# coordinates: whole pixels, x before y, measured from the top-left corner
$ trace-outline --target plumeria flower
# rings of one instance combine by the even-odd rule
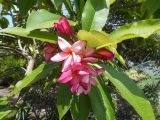
[[[67,19],[63,17],[61,18],[60,18],[58,23],[54,23],[54,26],[60,34],[67,35],[65,34],[70,35],[71,33],[71,28],[69,23]]]
[[[44,49],[44,55],[45,61],[50,61],[50,58],[56,54],[57,46],[57,45],[49,43],[46,43],[46,45]]]
[[[63,83],[69,83],[71,92],[74,93],[75,91],[77,95],[83,94],[81,93],[88,94],[90,92],[92,84],[94,86],[95,86],[99,83],[93,78],[99,75],[104,72],[104,71],[103,67],[102,69],[96,69],[96,70],[92,68],[89,64],[85,63],[74,63],[68,71],[63,72],[58,80],[58,82]]]
[[[62,72],[63,72],[69,69],[72,64],[76,62],[80,62],[81,60],[81,58],[80,53],[82,52],[86,45],[86,41],[80,40],[82,41],[78,41],[76,42],[72,45],[62,38],[60,37],[58,37],[58,42],[59,48],[63,51],[58,53],[50,59],[52,60],[50,61],[57,62],[64,61],[62,67]]]
[[[90,92],[92,84],[94,86],[98,84],[96,80],[93,78],[104,72],[104,69],[93,69],[91,65],[87,63],[92,62],[96,62],[99,60],[96,58],[92,57],[95,52],[95,48],[89,48],[85,49],[86,43],[87,42],[82,40],[76,42],[72,45],[62,38],[60,37],[58,37],[58,42],[59,48],[63,51],[58,53],[51,58],[51,61],[56,62],[64,61],[63,62],[63,64],[61,72],[63,72],[58,80],[59,83],[67,83],[70,85],[70,89],[72,93],[76,92],[77,95],[83,94],[81,93],[87,94]]]

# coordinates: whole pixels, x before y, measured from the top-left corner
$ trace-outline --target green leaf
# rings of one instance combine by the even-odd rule
[[[8,102],[8,97],[6,96],[2,97],[0,99],[0,106],[3,105],[7,105],[9,101]]]
[[[96,31],[92,31],[88,32],[84,30],[80,30],[77,35],[80,41],[81,40],[87,40],[87,45],[90,47],[97,47],[97,49],[107,46],[116,44],[116,41],[108,39],[108,36],[101,32]]]
[[[144,20],[137,22],[125,25],[116,30],[112,32],[108,35],[106,35],[102,32],[92,31],[88,32],[83,30],[80,30],[78,33],[78,38],[81,40],[87,40],[88,42],[88,46],[95,47],[97,47],[97,49],[108,46],[113,45],[114,45],[123,41],[124,40],[130,39],[132,38],[141,37],[146,38],[153,34],[158,33],[160,32],[160,20],[158,19],[152,19],[148,20]]]
[[[67,10],[70,15],[70,17],[73,17],[73,9],[71,3],[71,1],[69,0],[65,0],[63,1],[65,6]]]
[[[74,12],[73,11],[73,8],[71,2],[71,0],[64,0],[64,4],[66,1],[68,8],[69,6],[70,11]]]
[[[76,8],[76,11],[79,22],[80,22],[82,15],[83,10],[85,2],[84,0],[74,0]]]
[[[115,114],[112,101],[111,100],[111,96],[110,96],[108,91],[107,88],[102,87],[101,83],[99,82],[98,86],[96,87],[92,87],[92,89],[90,93],[89,94],[91,104],[92,108],[93,111],[97,119],[98,120],[115,120]],[[106,94],[107,93],[109,94]]]
[[[124,40],[133,38],[140,37],[146,38],[153,34],[160,32],[160,20],[158,19],[151,19],[149,20],[144,20],[137,22],[125,25],[116,30],[112,32],[111,33],[109,36],[110,39],[117,41],[117,43],[119,43],[123,41]]]
[[[131,79],[126,75],[122,72],[117,71],[113,68],[111,66],[105,65],[103,66],[105,67],[107,71],[104,75],[109,79],[120,93],[122,97],[128,101],[133,107],[137,112],[143,119],[144,120],[155,120],[155,118],[152,107],[150,103],[145,97],[142,90],[139,89],[133,81],[132,79]]]
[[[120,55],[116,49],[117,48],[111,47],[113,46],[110,46],[106,47],[106,48],[112,51],[117,59],[126,67],[126,63],[122,56]]]
[[[56,9],[57,11],[58,9],[61,5],[62,5],[63,1],[64,0],[51,0],[51,1]]]
[[[74,98],[72,102],[70,110],[71,110],[72,119],[75,120],[88,120],[88,115],[91,109],[91,107],[89,99],[87,95],[83,95],[79,96],[74,96]]]
[[[147,15],[145,17],[149,18],[153,18],[155,12],[159,9],[160,9],[160,1],[158,0],[146,0],[142,5],[142,15]]]
[[[53,23],[58,21],[61,16],[51,13],[46,10],[42,10],[44,9],[38,11],[31,13],[31,14],[28,18],[26,25],[26,29],[30,30],[29,31],[37,29],[46,28],[48,28],[53,27]]]
[[[109,0],[87,0],[87,1],[84,8],[82,16],[82,29],[85,30],[89,31],[90,30],[96,30],[101,31],[105,24],[108,16],[109,10]]]
[[[137,0],[137,2],[142,3],[146,1],[147,0]]]
[[[110,5],[111,5],[117,0],[109,0]]]
[[[158,19],[152,19],[150,20],[144,20],[137,22],[125,25],[114,31],[109,35],[108,36],[104,34],[101,32],[93,31],[89,32],[82,30],[78,32],[78,38],[81,39],[86,40],[88,41],[88,45],[92,47],[97,47],[97,49],[111,45],[113,45],[122,42],[124,40],[130,39],[132,38],[141,37],[146,38],[153,34],[160,32],[160,20]]]
[[[31,14],[28,18],[26,25],[26,27],[27,31],[31,31],[36,29],[49,28],[53,28],[53,24],[54,22],[58,22],[61,17],[60,15],[59,17],[59,15],[48,12],[47,10],[42,9],[38,11],[36,11],[32,13]],[[71,26],[75,26],[76,24],[77,23],[70,20],[69,21],[69,22]]]
[[[19,27],[11,27],[13,28],[8,28],[0,30],[0,32],[10,34],[17,35],[23,37],[29,38],[33,38],[43,41],[54,43],[56,43],[57,39],[57,36],[52,33],[45,32],[39,31],[32,31],[30,32],[23,28]]]
[[[63,117],[67,112],[70,108],[71,106],[72,98],[73,98],[71,94],[70,89],[68,85],[60,85],[58,90],[57,105],[59,115],[59,119],[61,120]]]
[[[5,118],[13,111],[5,106],[2,107],[4,108],[0,108],[0,120],[5,120]],[[1,106],[0,105],[0,107],[1,107]]]
[[[19,0],[17,1],[20,12],[22,15],[26,15],[29,10],[30,9],[32,9],[30,8],[34,6],[32,5],[35,5],[37,1],[38,0]]]
[[[41,79],[42,79],[47,76],[50,72],[51,71],[53,70],[55,65],[52,63],[48,63],[46,64],[42,64],[36,68],[36,69],[32,71],[32,73],[24,78],[24,79],[17,82],[13,90],[10,95],[12,96],[13,95],[18,93],[24,88],[32,84]]]
[[[1,17],[0,20],[0,26],[3,30],[3,28],[7,28],[9,24],[8,20],[4,17]]]

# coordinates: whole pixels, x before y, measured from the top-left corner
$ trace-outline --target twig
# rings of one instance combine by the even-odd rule
[[[0,49],[4,49],[12,51],[15,53],[16,53],[22,56],[27,59],[27,54],[25,54],[20,50],[14,47],[5,45],[0,45]]]

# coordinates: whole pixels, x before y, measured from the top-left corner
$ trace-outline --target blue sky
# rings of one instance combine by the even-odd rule
[[[3,16],[9,21],[9,27],[13,27],[13,24],[11,16],[7,15]]]

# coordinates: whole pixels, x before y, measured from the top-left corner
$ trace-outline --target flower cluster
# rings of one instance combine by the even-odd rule
[[[71,46],[67,41],[60,37],[58,37],[58,44],[62,52],[60,52],[55,55],[51,58],[51,61],[55,62],[59,62],[63,61],[62,68],[61,72],[63,72],[58,80],[58,82],[63,83],[69,83],[71,90],[71,92],[76,92],[78,96],[79,95],[82,93],[86,94],[90,92],[91,86],[92,85],[97,85],[97,82],[93,77],[100,75],[104,70],[103,68],[101,69],[96,69],[98,70],[93,69],[91,65],[88,63],[93,62],[97,62],[98,60],[98,59],[91,56],[94,54],[95,50],[96,49],[92,48],[85,49],[87,41],[78,41],[76,42]]]
[[[46,60],[50,60],[54,62],[62,62],[62,67],[61,72],[62,72],[58,80],[59,83],[67,83],[70,85],[70,89],[73,94],[75,91],[77,95],[83,94],[81,93],[87,94],[90,92],[91,88],[91,86],[95,86],[99,83],[93,78],[97,76],[98,76],[104,72],[105,71],[103,68],[99,69],[95,69],[89,64],[91,63],[98,62],[98,60],[99,58],[105,60],[112,59],[114,58],[114,54],[110,51],[105,49],[100,49],[97,53],[95,48],[86,48],[87,43],[88,42],[84,40],[80,40],[72,44],[72,45],[67,41],[61,37],[58,37],[58,45],[60,50],[62,50],[58,53],[55,53],[55,49],[56,49],[55,45],[52,45],[52,47],[49,43],[48,46],[44,49],[45,53],[45,58]],[[55,23],[54,26],[60,34],[66,35],[70,35],[71,33],[70,26],[68,22],[65,18],[61,18],[59,22],[60,23]]]

